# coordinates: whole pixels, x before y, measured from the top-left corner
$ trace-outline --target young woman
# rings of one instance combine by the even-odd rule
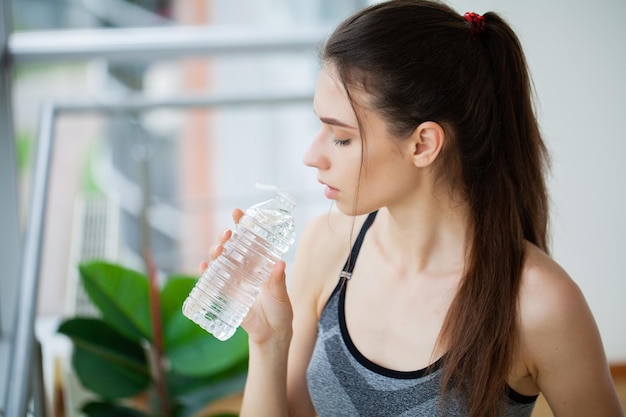
[[[323,66],[315,92],[314,109],[322,124],[303,160],[316,170],[326,196],[335,202],[338,212],[326,213],[306,227],[298,246],[289,293],[285,286],[284,263],[279,263],[244,323],[250,342],[250,363],[241,416],[365,416],[530,416],[537,395],[543,392],[555,416],[622,416],[596,324],[577,285],[547,254],[548,200],[544,178],[547,157],[531,103],[531,86],[522,49],[510,27],[496,13],[460,15],[440,3],[418,0],[396,0],[372,6],[345,20],[326,41],[322,56]],[[212,259],[222,251],[219,244],[211,251]],[[233,213],[236,222],[242,211]]]

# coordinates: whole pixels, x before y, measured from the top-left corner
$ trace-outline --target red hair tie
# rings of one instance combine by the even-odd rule
[[[473,37],[482,34],[485,30],[485,22],[483,16],[473,12],[466,12],[463,16],[468,23],[469,21],[470,27],[470,35]]]

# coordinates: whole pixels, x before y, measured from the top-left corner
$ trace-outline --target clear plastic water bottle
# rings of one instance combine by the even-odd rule
[[[233,231],[233,235],[224,245],[222,254],[211,262],[196,284],[183,304],[183,314],[220,340],[226,340],[232,336],[243,320],[257,296],[263,283],[267,280],[275,264],[289,248],[295,239],[295,226],[292,212],[296,205],[295,200],[287,193],[275,187],[258,185],[256,187],[274,191],[276,195],[271,199],[254,205],[247,209]]]

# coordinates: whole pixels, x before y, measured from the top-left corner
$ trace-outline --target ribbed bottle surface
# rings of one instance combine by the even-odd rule
[[[275,264],[289,248],[295,239],[295,230],[293,216],[291,211],[295,205],[292,200],[281,198],[280,193],[276,199],[257,204],[249,208],[234,229],[232,237],[225,243],[222,254],[212,262],[200,278],[183,304],[183,314],[220,340],[226,340],[232,336],[243,320],[257,296],[263,283],[267,280]]]

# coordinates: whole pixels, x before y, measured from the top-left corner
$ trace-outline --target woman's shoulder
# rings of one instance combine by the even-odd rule
[[[527,374],[526,381],[532,380],[532,385],[546,397],[555,415],[582,416],[592,415],[623,416],[613,386],[600,334],[590,309],[580,288],[561,266],[541,250],[529,244],[519,297],[520,319],[520,357]]]
[[[520,293],[520,316],[524,327],[530,329],[547,325],[547,318],[551,322],[570,319],[572,313],[580,311],[586,314],[589,310],[581,290],[574,280],[569,275],[553,258],[537,247],[528,242],[526,250],[526,260],[523,272]]]
[[[340,272],[350,251],[352,243],[356,237],[366,216],[351,217],[336,211],[332,211],[314,217],[304,228],[298,241],[292,276],[292,285],[294,292],[313,294],[317,305],[321,306],[338,281]]]
[[[581,374],[575,374],[575,370],[588,369],[588,365],[579,361],[583,359],[601,368],[605,360],[599,333],[595,321],[581,289],[563,268],[552,257],[533,245],[528,244],[526,261],[523,273],[519,297],[520,338],[521,352],[525,359],[526,367],[536,383],[543,391],[553,382],[547,375],[565,375],[569,373],[578,378]],[[561,379],[560,384],[566,384]]]
[[[314,250],[311,255],[322,254],[329,252],[335,252],[340,248],[349,249],[352,239],[356,235],[366,216],[349,216],[337,211],[331,211],[314,217],[305,227],[299,242],[299,247],[303,246],[307,249]]]

